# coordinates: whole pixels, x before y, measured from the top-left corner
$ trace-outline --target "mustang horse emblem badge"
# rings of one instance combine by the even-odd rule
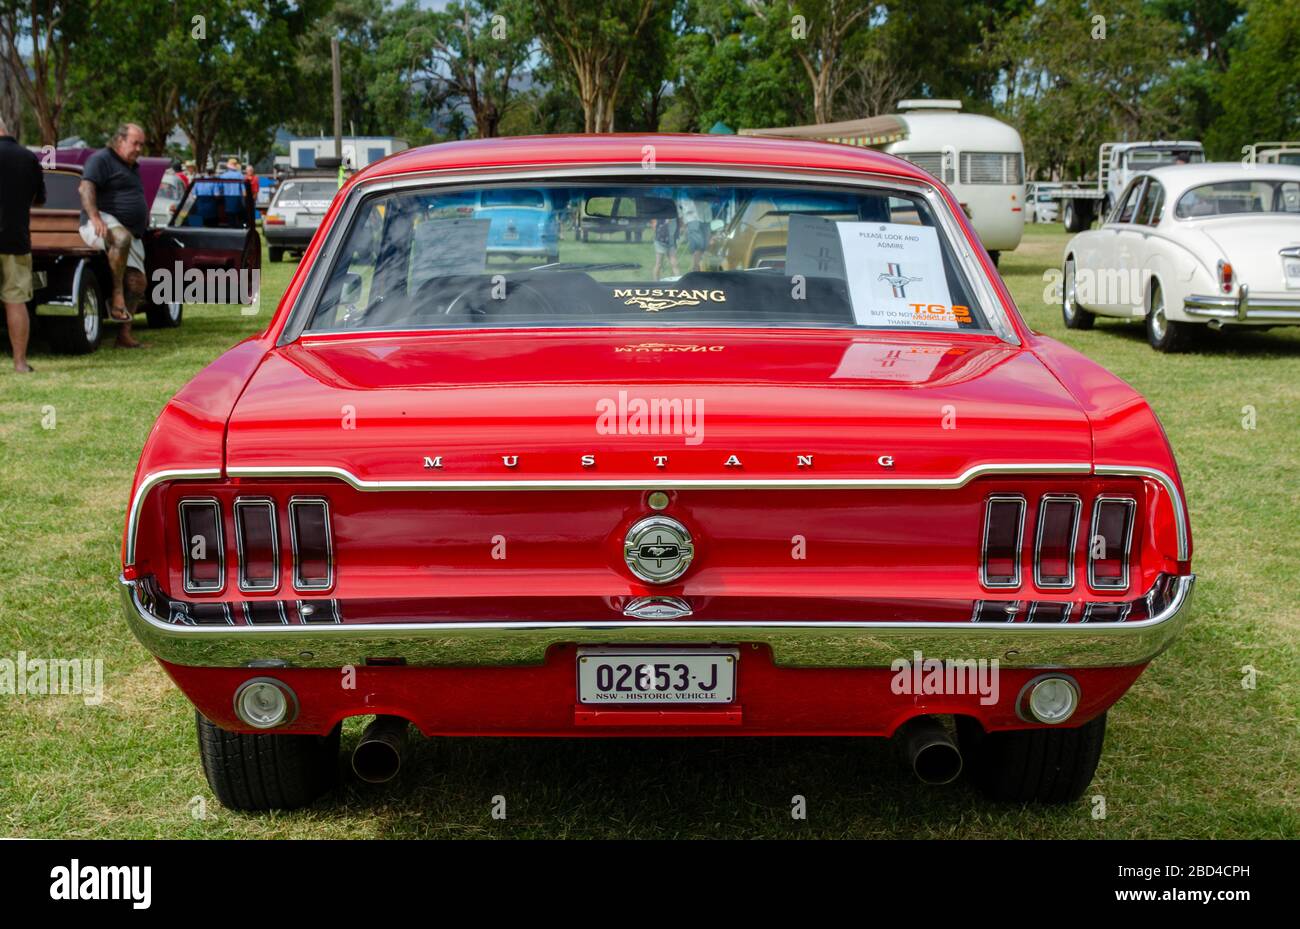
[[[921,281],[921,277],[912,277],[902,274],[900,265],[890,262],[887,267],[887,272],[879,275],[877,280],[883,280],[890,283],[894,297],[905,298],[907,295],[905,289],[908,284]]]
[[[630,570],[637,578],[650,583],[668,583],[683,575],[694,557],[693,539],[684,524],[670,517],[657,515],[644,518],[636,523],[628,530],[624,545],[625,560]]]

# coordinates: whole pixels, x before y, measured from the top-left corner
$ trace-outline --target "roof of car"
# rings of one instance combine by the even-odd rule
[[[1258,179],[1300,181],[1300,166],[1274,164],[1248,165],[1234,162],[1209,162],[1194,164],[1161,166],[1142,172],[1154,178],[1171,191],[1185,190],[1197,186],[1219,182],[1254,180]]]
[[[369,165],[354,177],[359,181],[412,173],[477,169],[603,164],[641,167],[650,156],[656,166],[693,166],[726,165],[751,168],[821,170],[875,173],[929,181],[933,179],[907,161],[878,151],[847,145],[797,139],[685,134],[603,134],[516,137],[450,142],[405,150]]]

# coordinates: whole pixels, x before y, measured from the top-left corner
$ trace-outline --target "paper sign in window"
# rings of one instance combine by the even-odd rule
[[[882,327],[916,327],[956,329],[961,322],[970,322],[970,312],[967,306],[954,306],[949,292],[938,234],[935,228],[915,225],[872,222],[842,222],[837,224],[855,319],[859,325]]]

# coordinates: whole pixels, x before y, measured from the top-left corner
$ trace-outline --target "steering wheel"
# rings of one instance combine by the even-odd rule
[[[554,306],[544,292],[530,283],[502,278],[498,280],[476,278],[458,289],[444,305],[437,291],[441,288],[445,293],[457,285],[454,279],[433,278],[421,285],[416,295],[418,304],[422,307],[431,303],[442,309],[434,309],[431,314],[449,318],[462,315],[467,321],[486,317],[489,303],[524,298],[527,304],[523,312],[541,315],[558,315],[560,311]],[[505,295],[497,297],[492,292],[499,286],[505,286]]]

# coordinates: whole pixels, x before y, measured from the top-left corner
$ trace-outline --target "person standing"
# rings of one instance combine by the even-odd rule
[[[30,232],[30,207],[46,202],[43,172],[38,158],[10,135],[4,121],[0,119],[0,203],[0,299],[4,304],[10,343],[12,347],[14,370],[19,373],[33,373],[26,359],[30,328],[30,319],[27,304],[33,297],[33,283]]]
[[[148,230],[149,210],[139,173],[138,163],[145,140],[145,133],[138,125],[127,123],[119,126],[107,147],[91,156],[85,166],[79,188],[82,207],[80,234],[87,245],[106,251],[113,280],[113,291],[109,311],[110,317],[122,323],[115,342],[121,348],[139,348],[143,344],[131,337],[132,315],[137,309],[146,291],[143,237]]]

